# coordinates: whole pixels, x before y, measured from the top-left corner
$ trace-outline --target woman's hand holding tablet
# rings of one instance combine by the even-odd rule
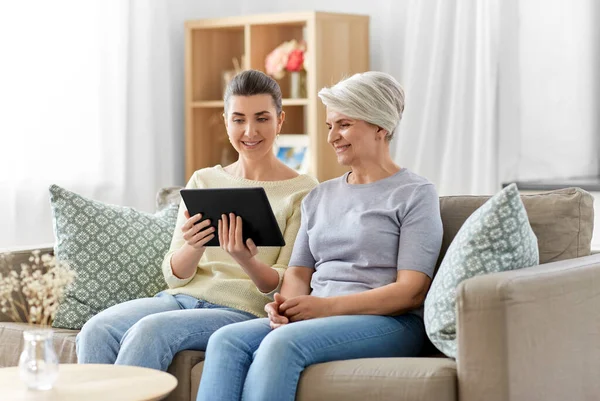
[[[201,221],[202,216],[201,214],[197,214],[191,217],[188,210],[183,213],[188,220],[182,225],[181,230],[183,233],[183,238],[189,246],[200,251],[205,247],[203,246],[215,237],[214,233],[215,229],[209,224],[211,224],[210,220],[205,220]]]
[[[228,215],[223,214],[218,223],[218,238],[222,248],[227,252],[242,266],[247,264],[251,258],[255,256],[258,252],[258,249],[250,237],[244,242],[242,235],[243,225],[241,217],[231,213]]]

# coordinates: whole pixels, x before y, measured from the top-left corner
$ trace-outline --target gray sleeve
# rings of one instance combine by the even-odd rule
[[[301,223],[297,234],[292,253],[288,266],[300,266],[304,267],[315,268],[316,262],[309,246],[309,238],[307,232],[307,224],[306,201],[307,197],[302,201],[301,212]]]
[[[415,189],[408,204],[404,217],[401,221],[401,227],[397,265],[397,270],[414,270],[422,272],[432,278],[441,247],[443,231],[439,205],[439,198],[433,184],[424,184]]]

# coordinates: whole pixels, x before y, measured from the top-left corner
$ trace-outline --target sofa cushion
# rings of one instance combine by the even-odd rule
[[[321,400],[386,400],[391,399],[401,401],[426,401],[433,400],[448,401],[457,399],[456,370],[456,363],[446,358],[370,358],[330,362],[313,365],[307,368],[301,375],[296,400],[300,401]],[[191,369],[191,389],[190,400],[195,400],[197,395],[203,369],[204,362],[200,362]]]
[[[190,399],[190,393],[196,394],[198,384],[194,384],[193,373],[193,368],[199,364],[201,364],[205,356],[205,352],[196,350],[186,350],[176,354],[167,371],[176,377],[178,381],[176,388],[163,400],[166,401],[196,400],[195,396]]]
[[[593,206],[594,198],[587,192],[579,188],[569,188],[537,194],[520,196],[527,212],[530,224],[538,240],[540,264],[585,256],[590,254],[593,229],[594,213]],[[449,246],[456,234],[469,216],[491,197],[487,196],[446,196],[440,198],[440,207],[444,230],[443,241],[438,264],[442,261]]]
[[[159,190],[156,196],[155,203],[156,211],[159,211],[172,205],[180,206],[179,205],[182,199],[181,197],[180,190],[184,188],[180,186],[174,186],[170,187],[166,187]]]
[[[86,321],[99,312],[113,305],[133,299],[153,296],[166,287],[161,268],[161,263],[169,247],[177,217],[178,206],[172,205],[155,214],[148,214],[131,208],[107,204],[89,199],[54,185],[50,187],[54,231],[56,239],[55,254],[59,260],[67,261],[76,272],[77,276],[72,286],[67,290],[65,298],[58,309],[52,327],[80,329]]]
[[[467,219],[450,245],[437,274],[434,279],[425,301],[424,320],[428,337],[435,346],[446,355],[455,358],[457,353],[456,336],[456,288],[462,281],[477,275],[518,269],[537,265],[539,261],[537,239],[528,221],[528,217],[515,184],[511,184],[486,202]]]
[[[26,323],[0,322],[0,367],[18,366],[20,354],[24,346],[23,331],[33,328],[38,329],[40,326],[32,326]],[[75,339],[78,331],[74,330],[60,329],[53,329],[53,340],[54,348],[60,363],[76,363],[77,359],[75,347]]]
[[[406,401],[453,401],[457,400],[457,379],[455,362],[445,358],[367,358],[323,363],[310,366],[302,373],[298,387],[296,401],[330,400],[335,401],[389,400]],[[191,372],[191,401],[196,399],[204,363],[200,362],[194,366]]]
[[[319,400],[340,401],[388,400],[407,401],[457,401],[457,386],[456,365],[454,361],[446,358],[367,358],[323,363],[310,366],[302,373],[297,392],[296,401],[315,401]]]
[[[190,400],[196,400],[198,392],[204,365],[204,361],[202,361],[194,366],[192,369],[191,374],[191,395]]]

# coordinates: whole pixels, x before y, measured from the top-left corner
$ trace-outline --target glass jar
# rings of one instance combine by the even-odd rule
[[[52,339],[53,331],[50,329],[36,329],[24,331],[23,335],[24,339],[24,348],[21,354],[19,362],[19,372],[21,380],[25,383],[28,388],[34,390],[48,390],[52,388],[58,376],[58,371],[59,365],[57,356],[54,349]]]

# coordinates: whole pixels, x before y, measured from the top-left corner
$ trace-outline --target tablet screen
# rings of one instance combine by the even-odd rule
[[[257,246],[284,246],[285,242],[263,187],[252,187],[249,188],[188,189],[184,189],[180,191],[184,202],[191,216],[202,213],[202,220],[210,219],[211,225],[215,227],[215,237],[204,246],[220,246],[217,229],[217,224],[222,214],[232,213],[242,218],[242,235],[245,242],[250,237]]]

